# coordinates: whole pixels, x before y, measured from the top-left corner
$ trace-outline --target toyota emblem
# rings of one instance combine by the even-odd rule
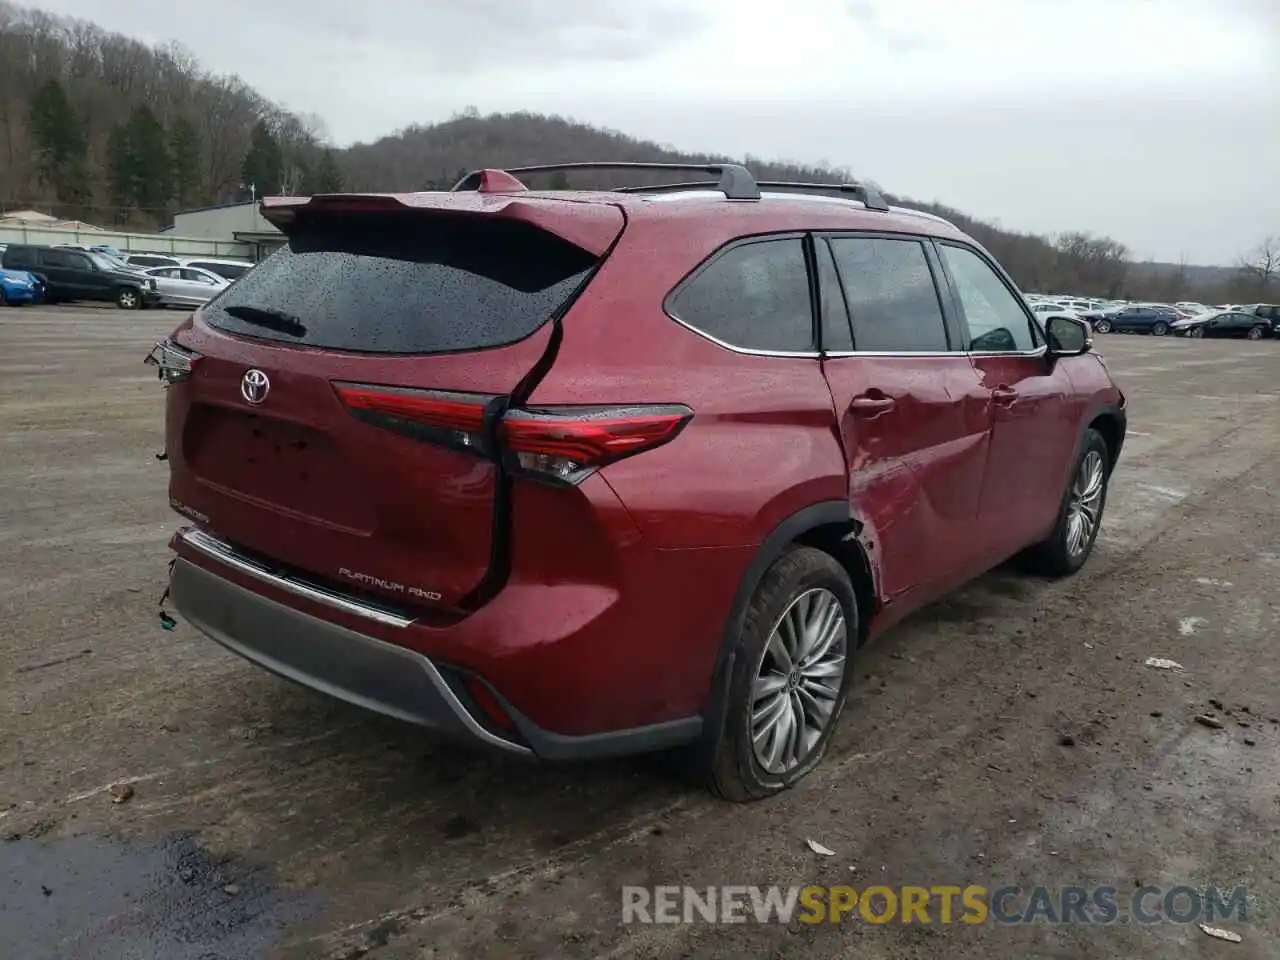
[[[247,371],[244,375],[241,382],[241,393],[245,400],[254,405],[261,404],[266,398],[270,389],[270,381],[265,372],[255,368]]]

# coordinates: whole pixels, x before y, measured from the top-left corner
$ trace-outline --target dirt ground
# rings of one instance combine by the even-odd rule
[[[189,960],[494,957],[1117,958],[1228,957],[1249,960],[1279,957],[1280,605],[1280,342],[1242,343],[1106,335],[1097,342],[1131,401],[1130,430],[1095,556],[1079,577],[1052,584],[998,570],[904,624],[862,655],[853,699],[826,764],[793,792],[750,808],[724,805],[688,787],[656,760],[545,768],[436,743],[415,730],[323,699],[243,663],[185,625],[165,631],[156,617],[172,530],[161,449],[162,390],[140,359],[181,315],[86,308],[0,309],[0,914],[0,957]],[[804,884],[1117,886],[1123,896],[1141,885],[1249,888],[1248,921],[1223,922],[1243,937],[1238,945],[1210,938],[1194,924],[845,924],[621,925],[622,886]],[[1143,665],[1151,656],[1178,660],[1181,672]],[[1192,721],[1209,711],[1221,729]],[[835,852],[816,856],[809,838]]]

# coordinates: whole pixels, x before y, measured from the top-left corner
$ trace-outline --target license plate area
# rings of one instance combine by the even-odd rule
[[[332,524],[367,532],[373,528],[373,509],[359,494],[360,486],[346,461],[326,434],[299,424],[245,412],[197,404],[188,417],[184,440],[184,458],[201,481],[247,499]]]

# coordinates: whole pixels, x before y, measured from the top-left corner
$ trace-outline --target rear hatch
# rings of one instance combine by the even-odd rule
[[[614,206],[543,199],[450,194],[409,197],[322,198],[274,213],[289,239],[286,245],[209,303],[172,337],[172,350],[188,355],[170,379],[166,436],[173,506],[240,551],[341,589],[417,605],[466,608],[495,561],[495,524],[504,487],[496,458],[479,455],[511,395],[535,377],[553,342],[554,318],[567,309],[623,227],[622,213]]]

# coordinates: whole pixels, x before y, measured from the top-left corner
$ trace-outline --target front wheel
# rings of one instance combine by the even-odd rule
[[[1198,327],[1192,327],[1188,332],[1188,336],[1192,338],[1203,338],[1205,335],[1203,327],[1196,326]]]
[[[742,802],[764,798],[794,785],[820,763],[842,712],[853,673],[849,662],[858,638],[858,603],[847,571],[830,554],[808,547],[795,547],[778,559],[763,576],[746,613],[735,649],[721,716],[710,718],[703,774],[712,792],[727,800]]]
[[[1262,339],[1263,336],[1267,329],[1267,328],[1262,325],[1258,325],[1249,329],[1246,335],[1247,339],[1256,341]]]
[[[1112,332],[1112,323],[1108,320],[1102,319],[1097,321],[1094,329],[1096,333],[1106,334]]]
[[[1057,523],[1049,537],[1029,550],[1026,557],[1033,572],[1054,577],[1072,575],[1083,567],[1091,554],[1102,522],[1111,467],[1109,450],[1102,435],[1095,430],[1089,428],[1084,434],[1068,488],[1061,504]]]
[[[118,293],[116,299],[116,304],[120,309],[135,310],[140,308],[142,300],[138,291],[129,287],[121,289]]]
[[[1157,321],[1153,326],[1151,332],[1155,336],[1164,336],[1168,333],[1170,328],[1167,322],[1161,321]]]

